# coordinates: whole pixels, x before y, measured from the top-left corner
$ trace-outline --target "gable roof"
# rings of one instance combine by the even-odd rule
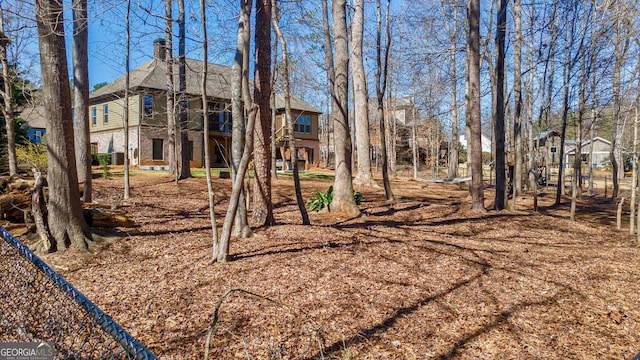
[[[323,112],[304,101],[294,95],[290,95],[290,105],[292,109],[305,111],[306,112],[321,114]],[[275,96],[275,103],[276,109],[281,110],[285,110],[284,93],[276,93]]]
[[[560,136],[560,134],[558,131],[554,130],[548,130],[541,132],[539,135],[533,138],[534,141],[541,140],[545,139],[550,136]]]
[[[154,58],[130,72],[130,89],[150,89],[162,91],[166,91],[166,62]],[[232,67],[209,63],[207,70],[207,96],[227,100],[231,99]],[[186,59],[186,95],[201,96],[201,89],[203,62],[199,60]],[[112,96],[121,96],[124,90],[125,75],[89,94],[91,100]],[[321,111],[292,94],[291,99],[291,108],[298,110],[321,114]],[[284,109],[284,94],[278,93],[275,100],[277,109]],[[177,87],[178,75],[178,66],[174,63],[174,83]]]
[[[30,128],[45,129],[46,127],[45,109],[43,105],[34,105],[32,106],[25,106],[20,113],[20,117],[25,121],[25,125]]]
[[[601,142],[609,146],[611,146],[611,142],[601,137],[597,136],[592,139],[586,139],[582,140],[581,145],[583,147],[587,146],[593,142]],[[571,143],[568,139],[568,141],[564,142],[573,146],[572,148],[566,150],[565,153],[570,154],[575,153],[576,149],[576,141],[571,139]]]
[[[130,89],[143,89],[166,90],[166,63],[157,59],[152,59],[130,72]],[[216,64],[208,64],[207,92],[208,96],[223,99],[229,99],[231,96],[231,90],[232,68]],[[198,60],[186,59],[186,93],[189,95],[201,95],[201,87],[203,62]],[[124,75],[114,81],[98,89],[90,94],[90,99],[95,99],[112,95],[121,94],[124,90],[124,86],[125,76]],[[177,84],[178,76],[178,66],[174,63],[174,83]]]

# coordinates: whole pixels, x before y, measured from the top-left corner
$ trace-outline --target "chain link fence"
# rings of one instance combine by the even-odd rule
[[[0,227],[0,324],[0,342],[49,342],[53,347],[56,358],[71,359],[155,359],[155,356],[52,269],[4,229]]]

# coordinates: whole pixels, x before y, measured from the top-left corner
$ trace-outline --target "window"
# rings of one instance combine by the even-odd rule
[[[91,112],[92,122],[92,126],[96,126],[97,122],[97,109],[96,107],[92,107]]]
[[[96,142],[90,144],[90,150],[92,155],[98,153],[98,143]]]
[[[103,122],[104,124],[108,124],[108,111],[109,113],[108,105],[103,105]]]
[[[311,119],[309,115],[299,115],[294,124],[294,132],[311,134]]]
[[[550,149],[550,153],[552,154],[556,154],[557,152],[557,146],[551,146]]]
[[[36,143],[40,143],[43,133],[41,130],[35,130],[34,133],[34,142]]]
[[[152,153],[152,159],[155,160],[162,160],[164,159],[163,146],[163,139],[152,139],[152,148],[153,146]]]
[[[209,130],[212,131],[226,133],[231,133],[232,127],[232,119],[231,112],[230,108],[226,105],[222,103],[211,103],[208,105],[209,109]]]
[[[144,94],[143,101],[143,115],[145,118],[149,118],[153,117],[153,95],[151,94]]]

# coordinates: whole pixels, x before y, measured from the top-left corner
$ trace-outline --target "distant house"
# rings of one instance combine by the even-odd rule
[[[488,153],[492,152],[492,144],[491,139],[483,134],[481,134],[481,140],[482,152],[484,153]],[[461,146],[465,149],[467,149],[467,139],[465,134],[459,136],[459,142]]]
[[[128,151],[132,165],[150,165],[163,166],[168,164],[168,142],[166,96],[166,63],[164,59],[164,40],[160,39],[154,42],[154,58],[130,72],[129,121],[129,149],[124,149],[124,131],[123,126],[124,104],[124,76],[90,93],[89,122],[92,152],[97,153],[121,153]],[[211,166],[228,166],[231,141],[231,91],[232,71],[230,67],[214,64],[208,64],[207,87]],[[204,158],[203,118],[202,114],[201,85],[203,62],[186,58],[186,85],[188,122],[187,126],[188,132],[190,166],[195,167],[203,166]],[[319,154],[318,127],[318,116],[321,112],[299,98],[292,96],[292,110],[295,121],[294,132],[301,159],[308,159],[307,163],[315,163]],[[282,122],[284,107],[283,97],[280,95],[276,97],[276,138],[281,146],[285,145],[284,129]],[[174,81],[177,87],[177,65],[174,65]],[[283,149],[277,156],[287,158],[287,152]]]
[[[29,141],[36,144],[41,143],[44,136],[46,132],[46,122],[44,106],[42,105],[25,106],[20,113],[20,117],[26,122],[22,125],[26,130],[26,134]]]
[[[601,137],[595,137],[592,139],[586,139],[582,141],[581,148],[580,161],[585,164],[595,167],[604,167],[610,159],[611,142]],[[574,140],[566,143],[567,150],[565,152],[565,162],[568,166],[575,162],[576,154],[576,145]]]
[[[547,130],[542,132],[532,140],[537,151],[536,157],[539,166],[557,166],[560,160],[560,150],[561,138],[560,133],[555,130]]]

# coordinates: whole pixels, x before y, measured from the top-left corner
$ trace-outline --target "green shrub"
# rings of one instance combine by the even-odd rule
[[[360,192],[354,191],[353,195],[354,197],[354,199],[357,205],[360,205],[363,200],[364,200],[362,194]]]
[[[47,172],[48,157],[46,145],[42,144],[37,144],[29,142],[29,143],[23,145],[21,144],[16,144],[16,156],[18,163],[20,167],[34,168],[43,173]]]
[[[314,197],[307,200],[306,205],[309,210],[314,211],[319,211],[325,208],[328,208],[330,212],[330,205],[332,201],[333,197],[333,186],[330,186],[326,192],[322,192],[318,191]],[[355,201],[358,206],[363,200],[362,194],[360,192],[354,191],[353,195]]]
[[[333,186],[330,186],[328,190],[325,192],[318,191],[314,197],[307,200],[306,205],[309,210],[314,211],[320,211],[326,207],[330,209],[330,204],[333,198]]]
[[[103,178],[107,178],[110,174],[110,168],[109,166],[111,162],[111,154],[107,153],[102,153],[104,154],[97,154],[98,161],[100,165],[103,172],[102,174]]]

